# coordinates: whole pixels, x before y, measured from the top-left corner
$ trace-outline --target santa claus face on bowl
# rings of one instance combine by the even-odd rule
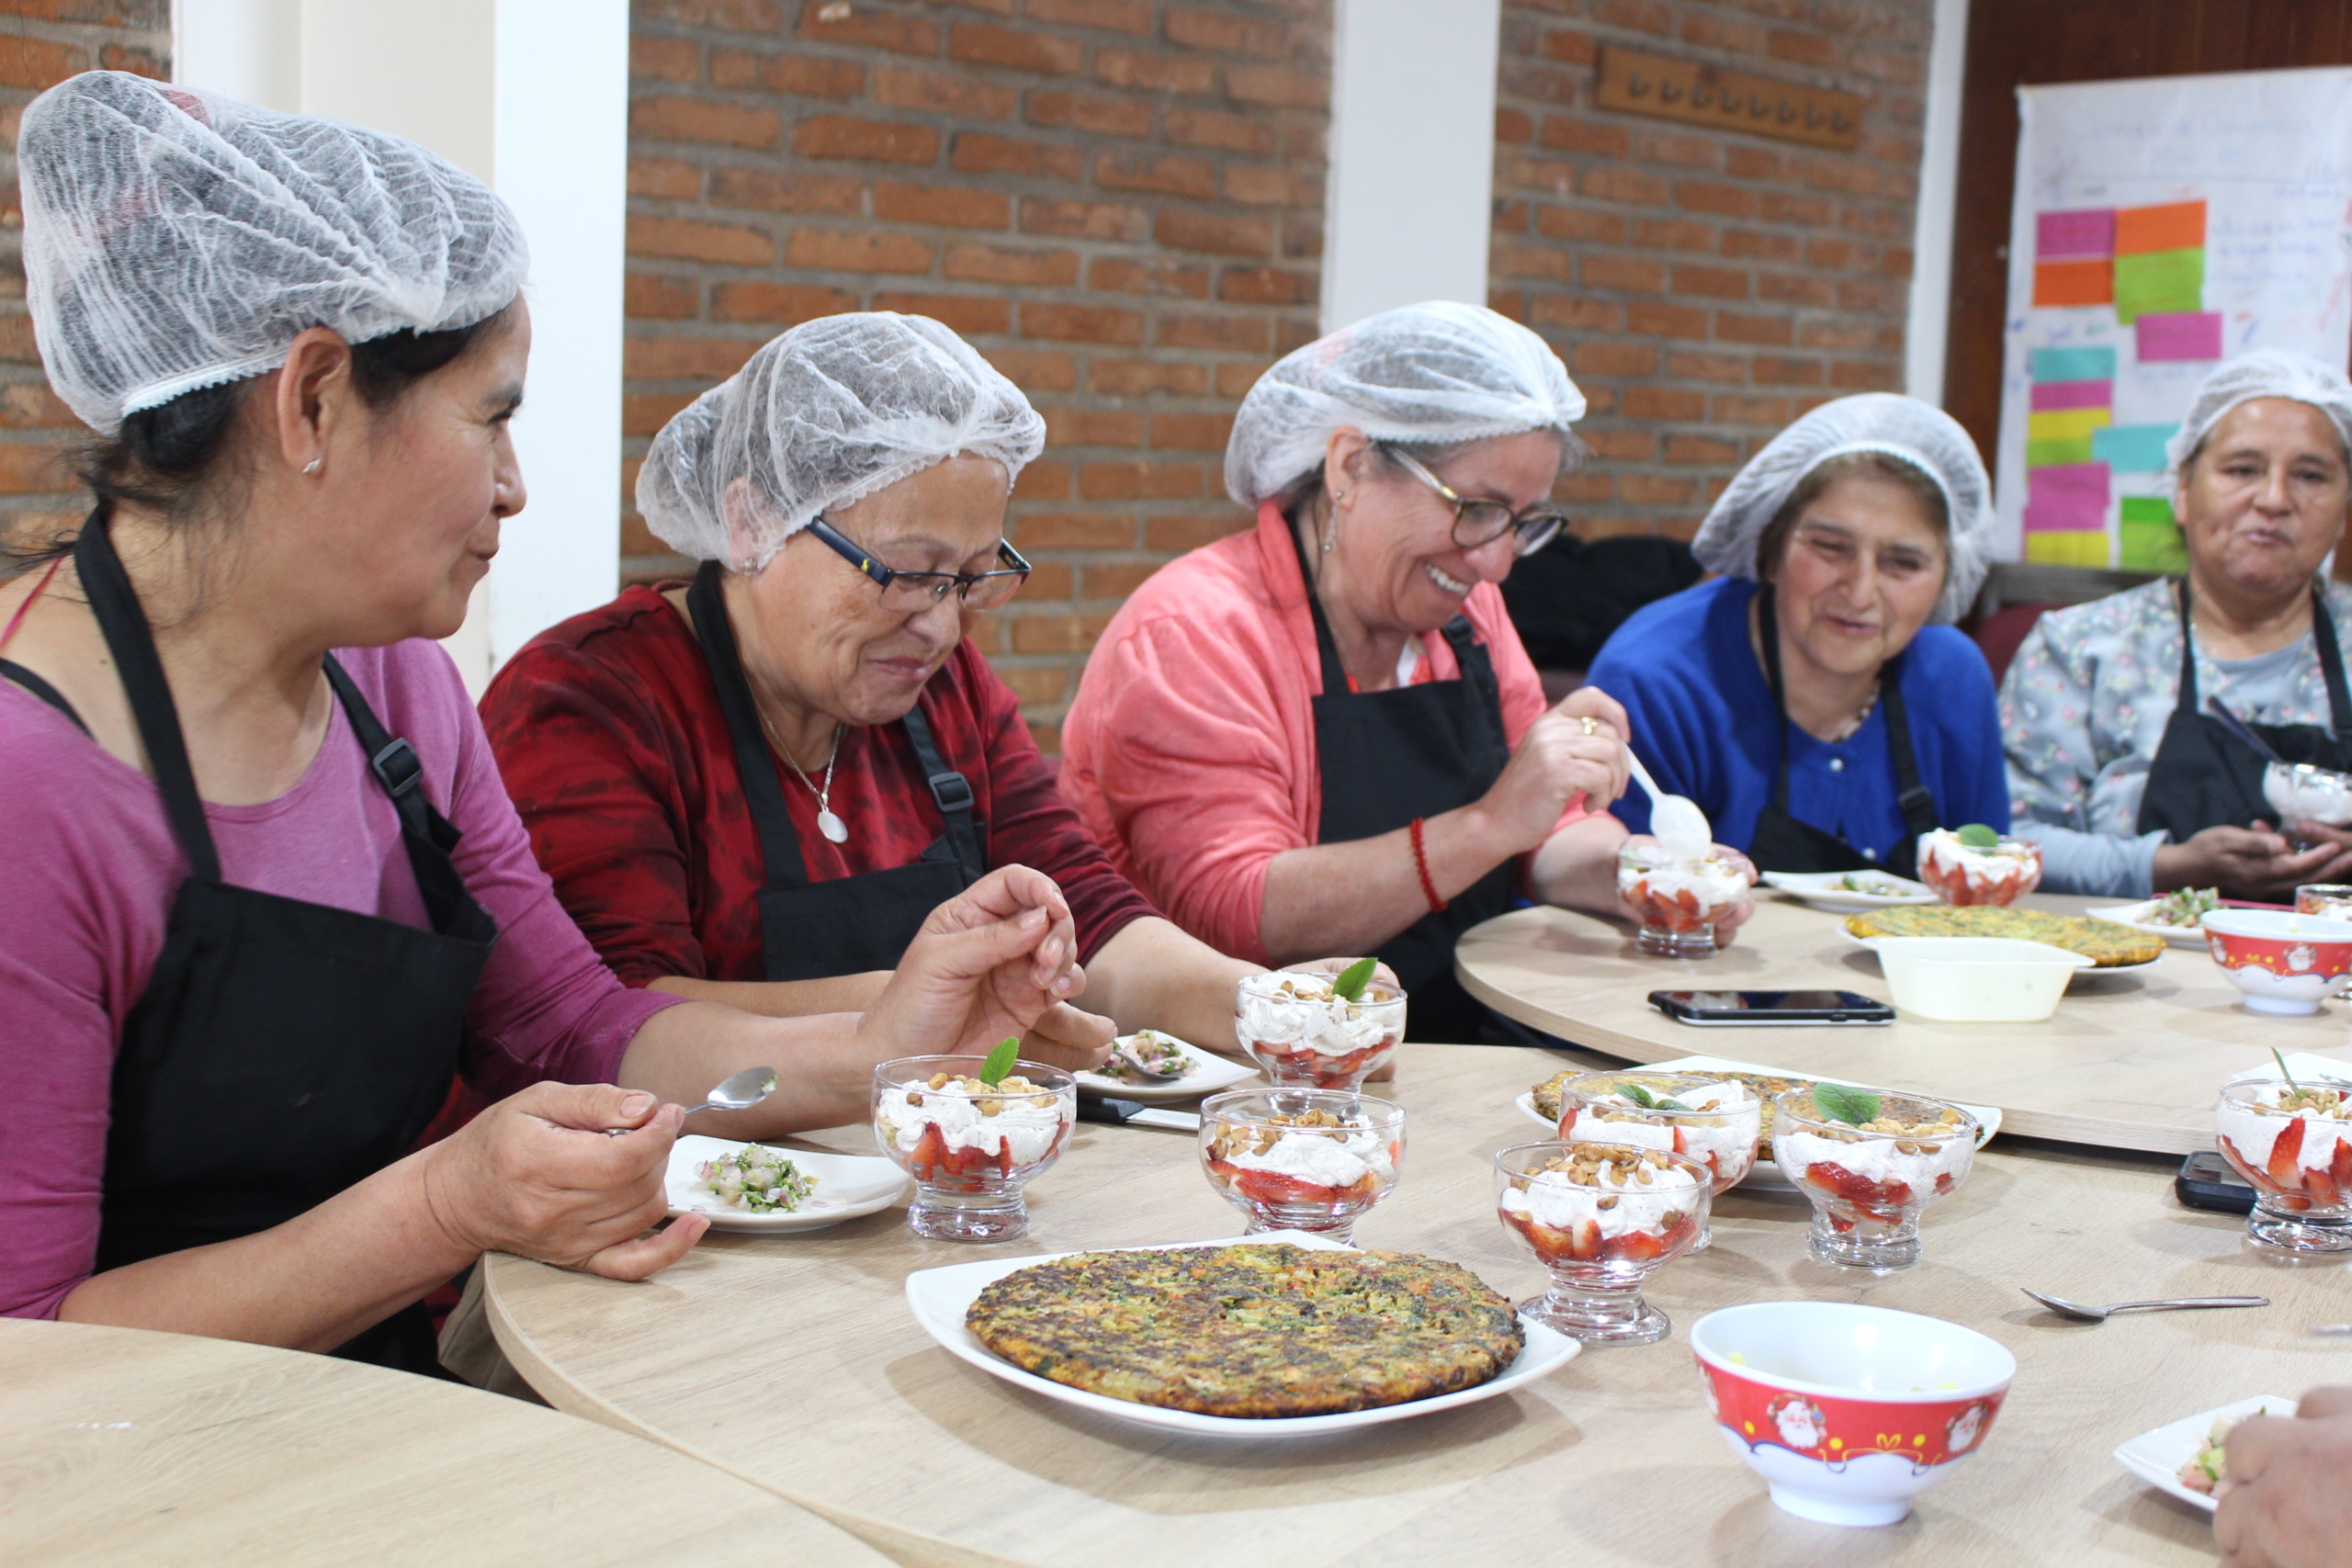
[[[2311,1014],[2352,967],[2352,920],[2276,910],[2221,909],[2205,915],[2200,923],[2211,956],[2245,995],[2245,1005],[2255,1011]]]

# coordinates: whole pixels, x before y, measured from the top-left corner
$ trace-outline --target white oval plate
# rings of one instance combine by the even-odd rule
[[[966,1313],[985,1286],[1019,1269],[1075,1253],[1037,1257],[1000,1258],[916,1271],[906,1278],[906,1299],[919,1324],[948,1352],[1009,1382],[1065,1404],[1136,1424],[1193,1434],[1261,1438],[1318,1436],[1387,1423],[1494,1397],[1545,1375],[1575,1357],[1582,1348],[1575,1339],[1521,1317],[1526,1342],[1519,1357],[1496,1378],[1470,1389],[1367,1410],[1299,1417],[1248,1418],[1216,1416],[1125,1401],[1069,1386],[1022,1370],[986,1348],[966,1326]],[[1144,1251],[1186,1247],[1261,1245],[1287,1242],[1310,1249],[1355,1250],[1323,1236],[1295,1231],[1278,1231],[1217,1242],[1173,1243],[1149,1247],[1090,1250]]]
[[[2165,954],[2160,954],[2136,963],[2104,966],[2086,966],[2074,971],[2069,977],[2070,989],[2076,982],[2100,976],[2130,974],[2147,969],[2161,962]],[[1841,925],[1838,931],[1849,942],[1875,952],[1875,939],[1858,936]],[[2202,947],[2203,940],[2200,936],[2194,939],[2194,944]]]
[[[1938,895],[1923,884],[1885,872],[1871,870],[1852,873],[1815,873],[1763,872],[1759,875],[1764,884],[1824,910],[1849,912],[1871,908],[1936,903]],[[1837,886],[1848,876],[1859,876],[1900,891],[1890,894],[1860,893]]]
[[[2275,1396],[2258,1396],[2175,1421],[2140,1435],[2111,1450],[2117,1462],[2154,1487],[2211,1514],[2217,1506],[2214,1497],[2190,1490],[2180,1483],[2177,1471],[2199,1450],[2217,1418],[2262,1415],[2294,1416],[2299,1402]]]
[[[1713,1071],[1742,1071],[1773,1077],[1796,1077],[1860,1088],[1874,1087],[1813,1074],[1709,1056],[1695,1056],[1628,1066],[1628,1072],[1703,1073]],[[1760,1157],[1736,1187],[1773,1191],[1797,1191],[1770,1155]],[[1976,1118],[1980,1125],[1977,1147],[1982,1148],[1998,1130],[2003,1117],[1999,1108],[1953,1101]],[[1532,1089],[1518,1095],[1513,1103],[1533,1122],[1556,1131],[1556,1123],[1545,1119],[1534,1105]]]
[[[2119,924],[2146,934],[2161,936],[2173,945],[2201,948],[2207,944],[2201,928],[2186,928],[2154,923],[2145,918],[2156,908],[2158,900],[2151,899],[2130,905],[2086,908],[2084,912],[2086,917]]]
[[[786,1150],[794,1164],[816,1178],[818,1184],[806,1204],[792,1213],[758,1213],[720,1203],[714,1193],[695,1191],[696,1168],[707,1160],[751,1146],[742,1143],[691,1134],[678,1138],[670,1156],[666,1179],[671,1215],[691,1213],[706,1215],[716,1230],[761,1234],[796,1233],[817,1230],[889,1207],[902,1196],[909,1183],[905,1171],[890,1159],[794,1149]]]
[[[1152,1031],[1160,1039],[1180,1046],[1191,1066],[1184,1077],[1169,1082],[1155,1084],[1137,1083],[1091,1071],[1082,1071],[1072,1075],[1082,1090],[1148,1104],[1173,1101],[1203,1096],[1259,1077],[1255,1065],[1211,1054],[1159,1031]],[[1121,1036],[1122,1042],[1133,1036]]]

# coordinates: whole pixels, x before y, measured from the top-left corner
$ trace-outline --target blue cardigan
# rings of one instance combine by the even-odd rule
[[[1772,797],[1782,736],[1790,750],[1789,811],[1801,821],[1841,835],[1866,856],[1882,862],[1905,836],[1881,703],[1854,735],[1836,744],[1816,739],[1776,714],[1765,676],[1748,640],[1747,612],[1757,583],[1721,578],[1654,603],[1631,616],[1603,647],[1588,681],[1624,704],[1634,727],[1634,744],[1663,790],[1688,795],[1706,812],[1718,841],[1745,850],[1752,840],[1758,815]],[[1901,686],[1922,782],[1932,791],[1941,827],[1979,822],[2006,831],[2011,820],[1993,682],[1984,657],[1969,637],[1950,626],[1924,626],[1905,654]],[[1611,809],[1634,833],[1649,830],[1649,803],[1636,784]]]

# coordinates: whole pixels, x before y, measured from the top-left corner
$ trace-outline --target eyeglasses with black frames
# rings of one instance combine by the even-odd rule
[[[997,558],[1005,569],[978,573],[901,571],[879,564],[870,554],[819,517],[808,524],[808,532],[879,585],[883,606],[900,613],[917,614],[935,606],[951,592],[956,593],[967,610],[987,611],[1001,607],[1015,595],[1032,571],[1032,565],[1007,542],[1000,542]]]
[[[1542,548],[1555,537],[1570,520],[1549,502],[1539,502],[1518,513],[1502,502],[1464,497],[1435,476],[1430,469],[1395,444],[1379,441],[1376,448],[1453,506],[1455,516],[1452,536],[1455,544],[1465,549],[1478,549],[1510,533],[1515,555],[1523,557]]]

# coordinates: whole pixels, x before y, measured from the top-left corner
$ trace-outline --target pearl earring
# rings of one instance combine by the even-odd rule
[[[1327,531],[1321,540],[1320,549],[1322,554],[1329,555],[1333,551],[1335,545],[1335,536]]]
[[[302,468],[301,473],[306,476],[317,474],[322,464],[322,457],[315,457]]]

